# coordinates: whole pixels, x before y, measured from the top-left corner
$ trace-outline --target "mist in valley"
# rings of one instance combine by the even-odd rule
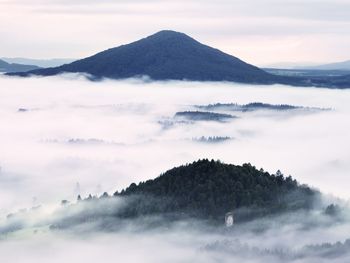
[[[91,82],[81,75],[64,75],[50,78],[16,78],[0,77],[0,118],[2,122],[0,134],[0,252],[5,262],[93,262],[113,259],[126,262],[231,262],[235,260],[242,262],[280,261],[303,262],[346,262],[350,257],[347,251],[350,226],[347,201],[350,197],[347,184],[350,169],[349,138],[350,91],[280,86],[260,86],[210,82],[152,82],[146,79]],[[223,226],[215,229],[203,222],[189,220],[149,227],[143,227],[154,220],[146,217],[136,220],[118,222],[108,214],[108,208],[119,209],[128,201],[120,198],[103,200],[96,204],[79,204],[72,208],[60,206],[63,199],[75,204],[78,194],[85,198],[90,194],[100,196],[105,192],[111,194],[126,187],[132,183],[154,178],[173,167],[203,158],[213,159],[235,164],[249,163],[272,173],[280,169],[283,173],[320,190],[324,194],[324,200],[320,200],[319,209],[311,212],[301,212],[258,219],[228,229]],[[247,111],[233,111],[229,108],[209,109],[204,107],[210,104],[247,104],[257,102],[275,105],[291,105],[299,108],[286,110],[262,109]],[[86,212],[104,215],[104,220],[84,223],[68,229],[55,229],[50,226]],[[340,216],[335,218],[323,213],[323,208],[332,202],[345,208]],[[188,118],[187,113],[179,118],[179,112],[194,112],[197,117]],[[220,115],[198,115],[198,111],[215,113]],[[230,114],[235,118],[216,119]],[[120,225],[120,228],[103,228],[109,226]]]

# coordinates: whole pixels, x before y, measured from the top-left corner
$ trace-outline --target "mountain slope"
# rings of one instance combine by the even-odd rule
[[[38,67],[33,65],[15,64],[16,63],[12,64],[8,63],[2,60],[0,60],[0,72],[8,72],[6,73],[15,72],[24,72],[33,70],[38,69],[40,68]]]
[[[65,65],[58,67],[31,71],[27,74],[19,74],[24,76],[29,74],[47,76],[54,75],[65,72],[82,72],[90,74],[97,78],[108,77],[106,78],[120,79],[146,75],[155,80],[181,80],[185,79],[189,80],[208,81],[233,81],[237,82],[267,84],[276,82],[277,77],[267,73],[260,69],[244,62],[237,58],[200,43],[185,34],[172,31],[160,31],[160,32],[130,44],[107,50],[90,57]]]

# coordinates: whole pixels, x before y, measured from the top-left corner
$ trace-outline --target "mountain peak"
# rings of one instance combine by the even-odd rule
[[[146,38],[146,39],[155,40],[189,40],[197,42],[192,38],[184,33],[171,30],[163,30],[161,31],[160,31],[147,37]]]
[[[150,36],[158,36],[156,35],[161,36],[187,36],[187,35],[181,32],[176,31],[172,30],[162,30],[160,31],[159,31],[155,33],[152,35]]]

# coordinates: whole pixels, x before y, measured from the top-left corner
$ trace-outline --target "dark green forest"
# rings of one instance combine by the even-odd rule
[[[290,176],[286,177],[279,171],[275,174],[270,174],[262,170],[258,170],[250,164],[244,164],[240,166],[222,163],[218,161],[204,159],[169,170],[153,180],[142,182],[137,185],[133,183],[127,188],[113,195],[121,197],[130,197],[130,202],[119,215],[126,217],[136,217],[141,215],[160,214],[165,214],[209,220],[222,221],[225,214],[230,211],[234,211],[237,220],[241,220],[278,212],[300,209],[310,209],[319,192],[300,184]]]

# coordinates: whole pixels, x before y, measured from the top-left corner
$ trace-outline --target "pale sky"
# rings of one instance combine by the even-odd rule
[[[55,58],[82,58],[106,49],[134,41],[164,29],[170,29],[186,33],[203,43],[220,49],[253,64],[262,65],[281,62],[312,62],[319,63],[341,61],[350,59],[349,49],[350,45],[350,0],[192,0],[182,0],[176,1],[162,0],[0,0],[0,57]]]

